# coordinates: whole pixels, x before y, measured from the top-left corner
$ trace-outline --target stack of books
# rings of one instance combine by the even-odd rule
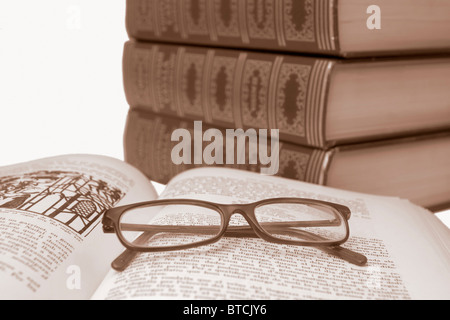
[[[174,163],[172,156],[177,143],[172,134],[177,128],[192,132],[192,147],[195,143],[195,121],[201,121],[202,130],[217,129],[224,138],[227,129],[278,129],[280,142],[277,176],[361,192],[406,198],[433,211],[450,206],[450,54],[450,2],[443,0],[430,2],[426,0],[401,1],[379,0],[376,6],[365,0],[202,0],[169,1],[159,0],[127,0],[126,25],[130,40],[125,44],[123,62],[125,94],[130,107],[125,134],[125,159],[158,183],[166,183],[178,173],[192,167],[209,165],[200,161]],[[232,167],[259,172],[262,166],[239,162]],[[210,140],[199,142],[206,147]]]

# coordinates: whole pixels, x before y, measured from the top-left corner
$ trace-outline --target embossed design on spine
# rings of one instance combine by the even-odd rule
[[[187,24],[188,34],[193,35],[209,35],[209,29],[207,19],[207,6],[205,0],[190,0],[185,2],[186,24]]]
[[[173,41],[184,40],[188,42],[193,41],[206,45],[223,41],[223,45],[241,45],[269,49],[275,46],[286,49],[313,52],[335,52],[339,49],[336,11],[337,13],[337,0],[183,0],[127,0],[127,23],[133,36],[142,37],[148,40],[159,39]]]
[[[150,93],[148,92],[150,87],[150,68],[149,64],[151,61],[151,51],[136,48],[132,48],[127,44],[125,47],[125,54],[128,58],[126,62],[126,67],[124,70],[124,76],[128,102],[133,106],[146,106],[151,105],[151,101],[149,99]]]
[[[247,13],[246,17],[248,29],[249,34],[250,38],[257,39],[268,39],[272,40],[276,39],[275,26],[275,13],[274,4],[273,0],[247,0]]]
[[[132,17],[129,17],[133,20],[132,23],[136,23],[140,28],[146,31],[155,33],[155,34],[159,35],[160,33],[157,27],[156,18],[154,15],[155,9],[155,0],[140,0],[136,1],[128,1],[126,5],[134,5],[135,9],[130,12],[137,14]]]
[[[306,0],[302,1],[296,0],[284,0],[284,5],[282,13],[284,20],[284,32],[287,41],[307,41],[311,42],[315,41],[314,31],[314,9],[313,0]]]
[[[233,102],[232,98],[233,90],[233,81],[236,70],[237,58],[221,56],[216,56],[213,61],[210,92],[209,96],[210,98],[209,104],[211,108],[212,117],[213,121],[225,121],[231,124],[234,122],[233,115]]]
[[[290,150],[286,148],[281,148],[280,153],[280,163],[278,176],[288,177],[292,179],[296,179],[302,181],[308,181],[305,178],[307,171],[310,155],[306,153],[302,153],[298,151]]]
[[[214,0],[213,9],[214,24],[217,32],[217,36],[234,37],[238,38],[240,35],[239,21],[238,14],[238,0],[230,0],[226,1],[220,0]]]
[[[273,62],[253,59],[248,59],[244,68],[243,81],[241,91],[241,98],[242,116],[244,125],[248,127],[264,128],[268,128],[268,115],[267,111],[268,107],[268,95],[269,83],[272,67],[272,63]]]
[[[280,129],[280,134],[291,134],[305,137],[305,120],[306,98],[307,86],[311,67],[307,65],[303,65],[296,63],[284,63],[281,68],[280,74],[278,79],[276,109],[276,127]]]
[[[335,64],[335,60],[302,58],[285,55],[266,54],[217,49],[203,49],[196,47],[147,44],[129,42],[125,47],[124,60],[124,78],[127,98],[131,107],[139,107],[159,113],[178,116],[214,124],[238,127],[279,129],[282,140],[318,147],[327,147],[325,127],[327,99],[330,75]]]
[[[176,113],[176,102],[174,92],[174,82],[176,54],[173,50],[164,50],[160,47],[157,47],[156,58],[152,65],[152,69],[155,71],[154,76],[156,80],[152,83],[154,87],[155,97],[157,99],[156,104],[160,110],[165,110],[165,112]]]
[[[154,10],[155,16],[154,14],[155,21],[158,26],[159,34],[178,34],[180,29],[179,22],[178,24],[177,6],[178,0],[158,0],[157,3],[156,10]]]
[[[202,54],[190,52],[186,52],[184,55],[182,65],[183,63],[181,79],[181,101],[182,109],[186,115],[187,114],[202,117],[203,113],[202,104],[202,86],[203,68],[205,64],[205,54]]]

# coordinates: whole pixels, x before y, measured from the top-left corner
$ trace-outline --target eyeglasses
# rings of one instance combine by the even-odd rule
[[[365,256],[340,246],[349,238],[349,228],[348,223],[351,213],[348,207],[338,204],[319,200],[300,198],[272,198],[246,204],[221,204],[198,200],[186,199],[166,199],[139,203],[113,208],[105,212],[102,222],[104,233],[116,233],[119,240],[126,249],[112,264],[114,270],[123,271],[131,262],[138,252],[152,252],[188,249],[213,243],[224,237],[259,237],[272,243],[306,246],[313,246],[335,256],[357,265],[364,265],[368,261]],[[245,224],[229,225],[231,217],[235,214],[240,214],[246,220]]]

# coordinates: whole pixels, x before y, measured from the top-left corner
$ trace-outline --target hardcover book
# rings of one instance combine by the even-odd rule
[[[425,52],[441,52],[450,50],[450,3],[446,0],[379,0],[375,2],[370,0],[201,0],[169,1],[163,0],[127,0],[126,23],[129,37],[142,40],[164,41],[205,45],[287,51],[301,53],[316,53],[346,57],[355,56],[395,55]]]
[[[382,139],[446,129],[450,127],[450,57],[419,57],[406,59],[354,60],[345,60],[200,47],[141,43],[130,41],[125,44],[123,60],[124,87],[128,103],[132,107],[204,122],[226,128],[250,128],[279,129],[281,140],[325,149],[335,145]]]
[[[406,198],[417,204],[436,211],[450,206],[450,130],[438,133],[365,143],[334,147],[327,150],[302,146],[281,141],[279,145],[279,156],[271,155],[272,159],[277,159],[278,170],[276,174],[282,177],[344,189],[368,193]],[[249,150],[253,150],[250,140],[242,147],[245,158],[240,165],[237,159],[238,144],[233,145],[235,161],[231,163],[195,164],[193,158],[189,163],[173,164],[172,153],[179,141],[172,138],[173,131],[183,128],[191,132],[191,140],[195,137],[193,121],[135,110],[131,110],[128,116],[124,140],[125,160],[138,168],[152,180],[164,184],[179,173],[191,168],[205,166],[226,166],[237,169],[259,172],[266,166],[260,163],[250,164],[249,157]],[[204,150],[213,142],[201,141]],[[195,142],[190,143],[189,154],[194,155],[193,149]],[[204,125],[200,137],[210,127]],[[217,128],[222,130],[222,137],[226,136],[225,129]],[[221,154],[226,154],[225,143]],[[266,149],[270,150],[271,146],[269,141]]]

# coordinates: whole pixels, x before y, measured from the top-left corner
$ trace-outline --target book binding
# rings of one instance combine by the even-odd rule
[[[126,24],[130,38],[145,40],[155,40],[218,46],[242,47],[264,49],[277,49],[290,51],[332,54],[339,54],[339,49],[337,17],[337,0],[248,0],[244,1],[234,0],[227,1],[219,0],[197,0],[177,1],[155,0],[127,0],[127,15]]]
[[[247,148],[245,156],[246,162],[242,164],[217,164],[209,165],[205,164],[183,163],[178,165],[174,164],[171,158],[171,154],[174,147],[178,142],[171,140],[173,131],[180,128],[190,131],[192,139],[194,139],[194,132],[193,122],[175,117],[165,116],[138,110],[131,110],[128,115],[124,138],[124,152],[126,161],[139,169],[150,179],[159,183],[166,183],[173,177],[179,173],[192,168],[210,166],[227,167],[249,171],[260,172],[263,167],[260,163],[251,165],[248,161],[249,157]],[[320,184],[326,184],[326,174],[333,152],[315,148],[305,147],[284,142],[280,142],[279,146],[278,169],[277,176],[308,182]],[[203,148],[208,144],[204,141]],[[206,125],[203,130],[209,130]],[[194,141],[190,144],[194,146]]]

